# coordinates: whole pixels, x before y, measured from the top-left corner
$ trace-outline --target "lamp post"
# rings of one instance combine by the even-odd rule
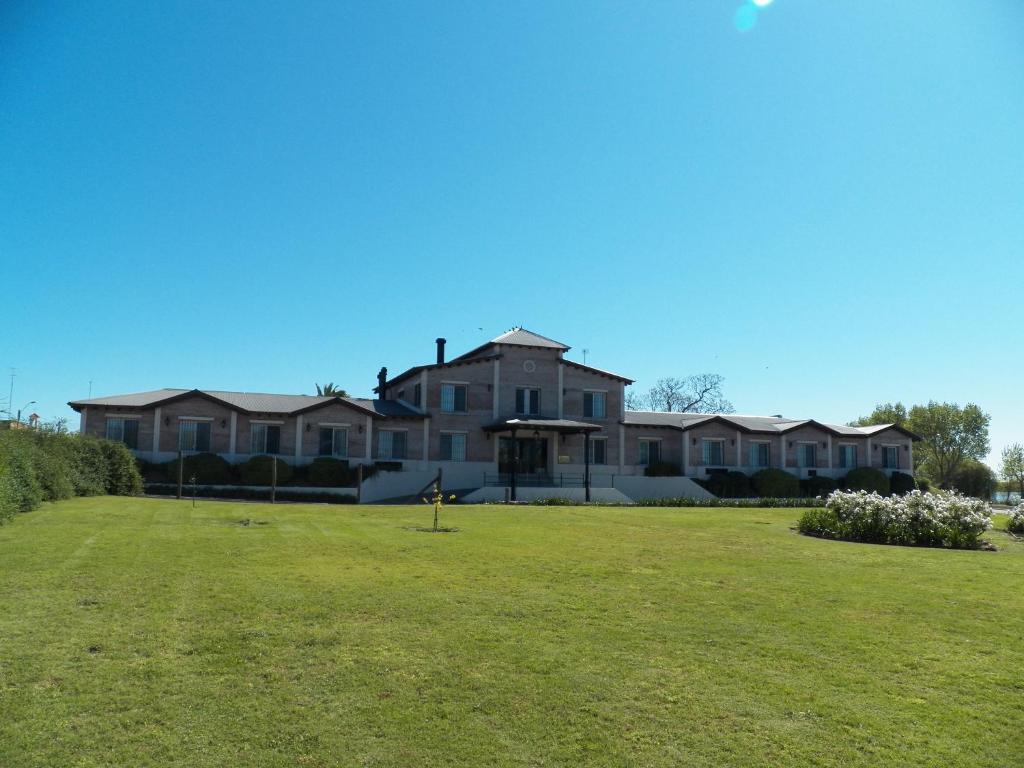
[[[21,420],[21,414],[22,410],[26,408],[30,405],[36,404],[37,401],[30,401],[25,404],[20,408],[18,408],[16,421],[20,424]]]

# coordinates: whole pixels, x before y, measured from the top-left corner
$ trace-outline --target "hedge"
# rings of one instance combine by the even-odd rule
[[[270,490],[239,487],[212,488],[196,486],[195,495],[201,498],[213,498],[239,500],[270,501]],[[349,494],[336,494],[324,492],[310,493],[278,488],[275,495],[276,501],[341,504],[356,504],[356,496]],[[146,485],[145,492],[150,495],[173,496],[178,492],[176,484],[152,483]],[[183,496],[189,499],[192,495],[192,486],[186,485],[183,489]]]
[[[308,485],[318,487],[349,487],[355,485],[355,472],[349,469],[348,461],[327,457],[320,457],[315,459],[305,468],[306,474],[306,481]]]
[[[136,495],[142,492],[142,481],[134,457],[124,445],[93,437],[26,429],[0,432],[0,522],[19,512],[26,512],[36,508],[44,501],[53,501],[78,496],[109,494],[118,495]]]
[[[800,486],[798,478],[782,469],[768,468],[756,472],[751,478],[751,483],[758,496],[765,498],[791,498],[800,496]]]
[[[839,488],[849,491],[860,491],[873,492],[883,496],[890,494],[890,482],[885,473],[878,469],[866,467],[861,467],[852,470],[843,478],[839,482]]]
[[[273,478],[273,462],[277,461],[277,475],[276,479],[278,487],[290,481],[293,475],[293,469],[291,465],[280,459],[267,455],[260,455],[253,457],[238,466],[239,479],[242,485],[271,485]]]
[[[740,471],[728,471],[710,475],[700,484],[717,497],[726,498],[750,498],[753,494],[750,479],[747,475]]]
[[[182,481],[187,484],[194,475],[198,483],[219,485],[232,483],[237,481],[236,472],[230,463],[221,456],[211,453],[198,453],[182,457]],[[178,478],[178,460],[175,459],[163,465],[165,478],[168,482],[177,484]]]

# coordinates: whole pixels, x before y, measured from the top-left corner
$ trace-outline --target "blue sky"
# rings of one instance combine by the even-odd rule
[[[432,359],[434,337],[447,336],[452,354],[519,324],[588,351],[588,362],[635,377],[643,389],[660,376],[719,371],[737,411],[848,421],[883,400],[976,402],[993,415],[993,449],[1024,437],[1019,333],[1024,256],[1024,2],[774,0],[747,33],[735,28],[738,0],[677,0],[673,2],[57,3],[8,1],[0,7],[0,269],[7,287],[0,308],[0,375],[17,368],[13,408],[34,399],[43,417],[73,416],[65,401],[101,395],[171,386],[312,393],[314,381],[331,381],[367,395],[382,364],[394,371]]]

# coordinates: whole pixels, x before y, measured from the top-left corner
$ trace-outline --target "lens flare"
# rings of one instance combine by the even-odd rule
[[[769,6],[774,0],[752,0],[754,5],[761,8]]]
[[[746,32],[751,30],[756,25],[758,16],[758,10],[756,6],[748,3],[741,6],[735,11],[734,22],[736,29],[740,32]]]

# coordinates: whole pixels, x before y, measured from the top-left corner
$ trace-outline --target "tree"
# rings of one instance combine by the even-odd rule
[[[704,373],[681,378],[671,377],[659,379],[646,395],[633,398],[633,403],[647,406],[651,411],[662,412],[721,413],[731,413],[734,406],[723,396],[722,387],[725,378],[718,374]],[[627,397],[627,407],[633,409]]]
[[[318,397],[319,396],[332,396],[347,397],[347,394],[344,389],[336,387],[333,383],[328,383],[323,385],[315,384]]]
[[[948,488],[953,482],[957,472],[967,460],[980,461],[989,451],[988,431],[990,416],[982,411],[977,405],[969,403],[962,408],[954,403],[941,403],[930,400],[927,405],[918,405],[911,408],[904,426],[923,439],[914,452],[921,458],[921,465],[926,475],[943,488]]]
[[[987,500],[991,499],[996,483],[995,473],[986,465],[975,459],[965,459],[953,475],[952,486],[965,495]]]
[[[630,390],[626,392],[625,403],[626,410],[633,411],[643,411],[645,408],[644,396],[634,390]]]
[[[1010,484],[1017,484],[1021,499],[1024,499],[1024,446],[1020,443],[1015,443],[1005,447],[1002,452],[1000,474],[1007,483],[1007,491],[1009,492]]]
[[[901,402],[891,403],[878,404],[870,415],[860,417],[847,425],[857,427],[884,424],[894,424],[905,428],[908,417],[908,410]]]

